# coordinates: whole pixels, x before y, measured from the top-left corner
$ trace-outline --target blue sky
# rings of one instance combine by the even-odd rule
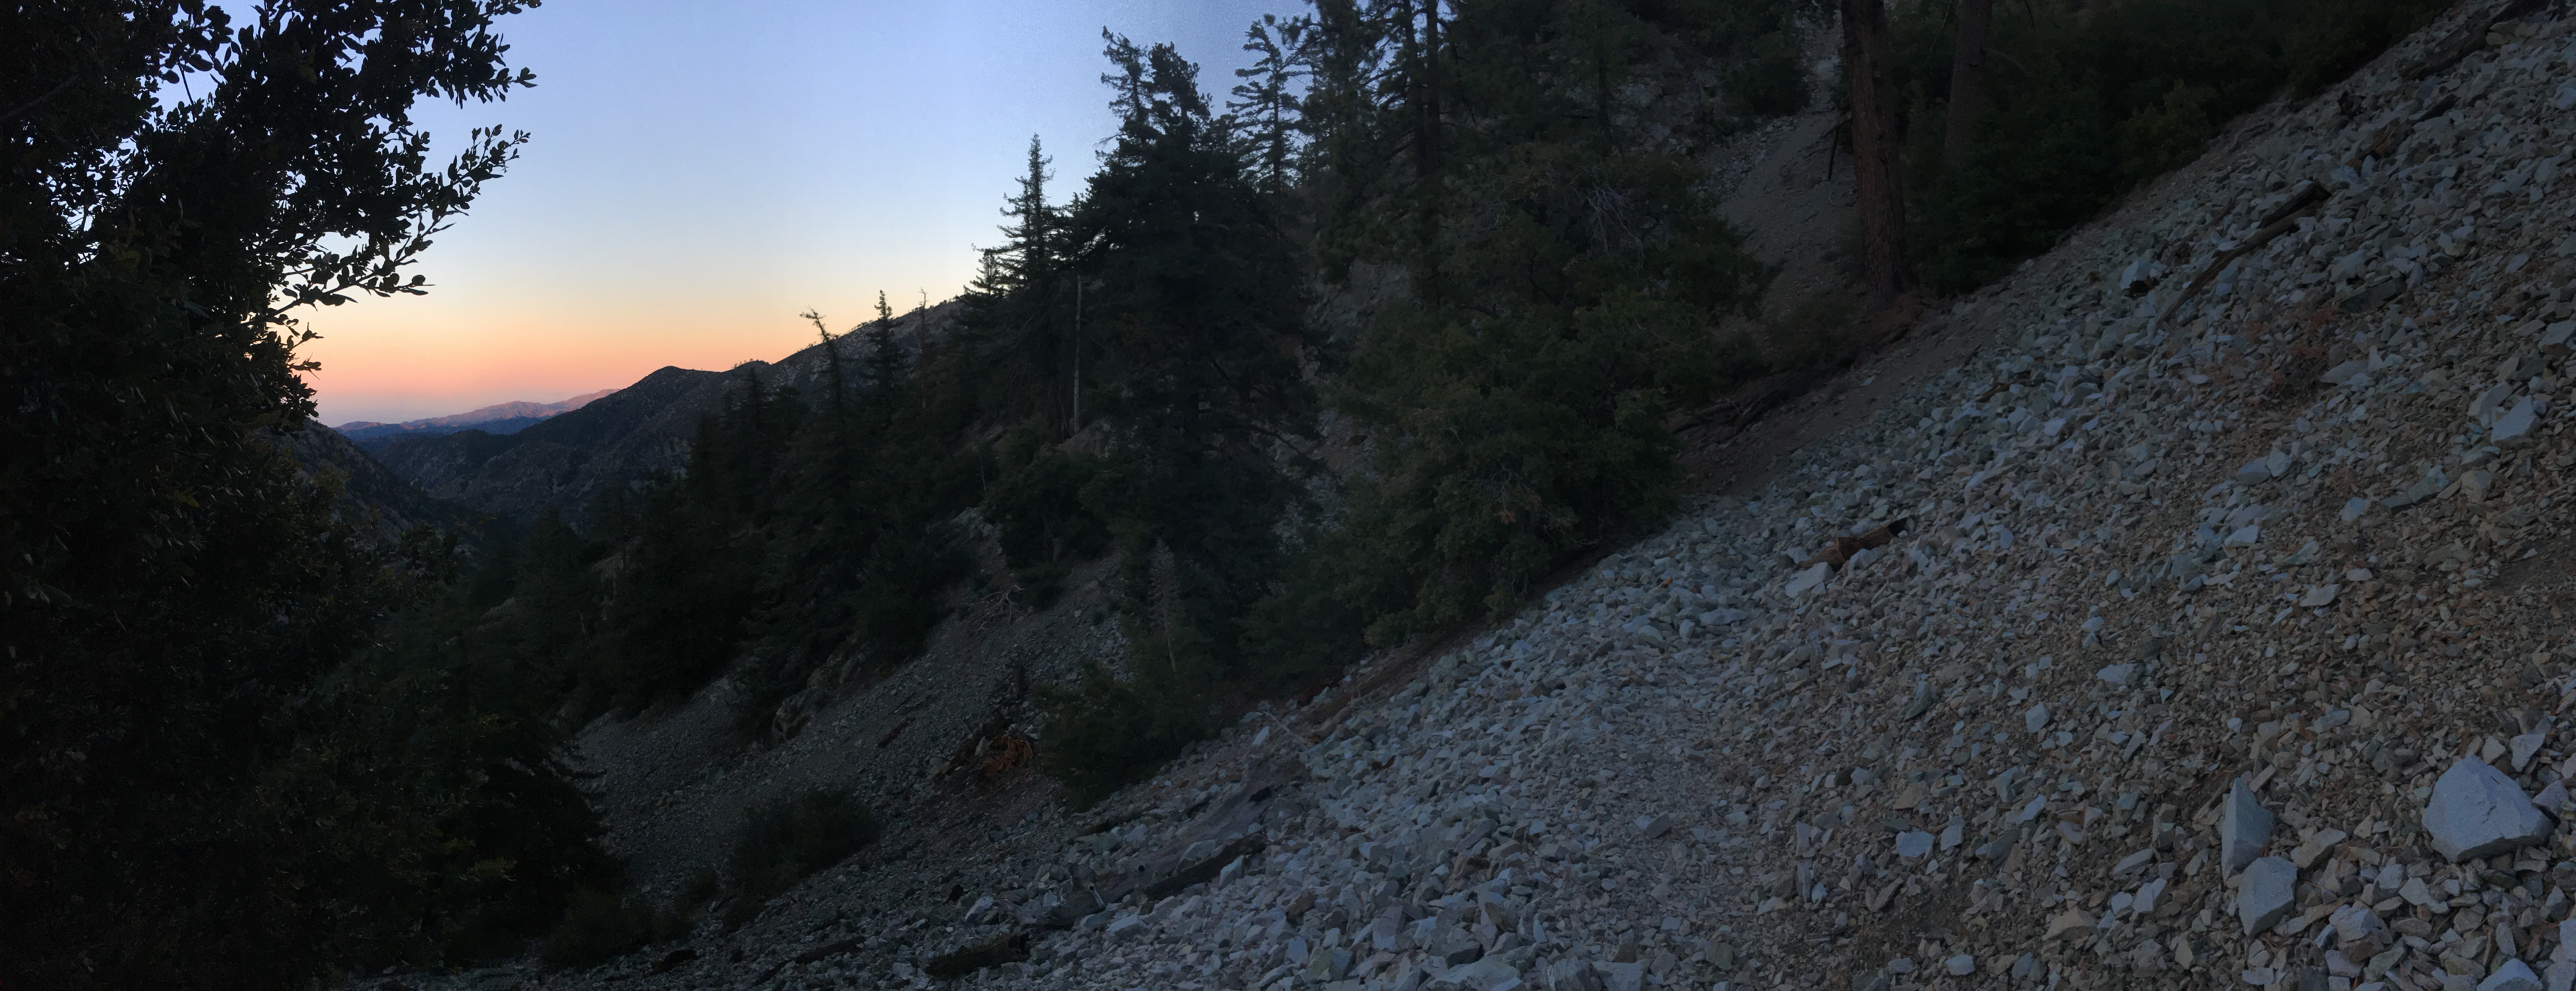
[[[1243,30],[1261,14],[1303,11],[1293,0],[874,3],[557,0],[504,22],[513,64],[535,70],[539,84],[498,105],[423,107],[423,124],[441,136],[495,124],[532,133],[520,160],[426,256],[430,295],[359,302],[313,314],[323,422],[414,419],[512,399],[543,401],[628,383],[663,365],[710,368],[785,355],[814,337],[797,313],[816,307],[840,330],[868,315],[881,288],[898,308],[954,295],[973,274],[976,245],[990,245],[1033,133],[1055,160],[1054,200],[1076,192],[1115,125],[1099,80],[1104,26],[1144,44],[1168,40],[1202,67],[1202,86],[1222,101],[1245,57]]]

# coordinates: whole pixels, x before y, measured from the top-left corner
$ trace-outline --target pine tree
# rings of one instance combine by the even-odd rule
[[[1235,70],[1236,76],[1246,81],[1237,84],[1227,108],[1243,122],[1256,166],[1253,172],[1254,183],[1274,197],[1287,191],[1297,179],[1294,165],[1303,121],[1299,97],[1294,91],[1298,80],[1312,73],[1309,35],[1313,22],[1309,16],[1297,16],[1283,20],[1274,14],[1266,14],[1247,28],[1244,50],[1259,56],[1252,66]]]
[[[1291,470],[1313,425],[1314,401],[1297,363],[1310,346],[1295,252],[1237,150],[1235,136],[1197,88],[1197,69],[1167,44],[1141,50],[1113,34],[1108,43],[1121,130],[1071,219],[1069,243],[1082,246],[1077,266],[1089,284],[1085,333],[1097,343],[1105,401],[1097,425],[1109,438],[1095,477],[1082,485],[1081,502],[1115,531],[1124,568],[1121,612],[1131,650],[1128,681],[1093,672],[1083,697],[1059,697],[1050,766],[1087,794],[1166,757],[1208,730],[1213,693],[1242,673],[1242,618],[1264,590],[1281,554],[1276,527],[1297,496]],[[1025,503],[1042,503],[1045,488],[1031,486]]]

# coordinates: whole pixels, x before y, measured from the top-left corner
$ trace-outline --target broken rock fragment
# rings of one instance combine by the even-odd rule
[[[2251,863],[2261,852],[2268,842],[2276,821],[2274,815],[2259,804],[2242,777],[2233,782],[2223,802],[2220,826],[2222,860],[2227,869],[2234,870]]]
[[[2476,757],[2464,757],[2441,775],[2435,785],[2422,821],[2434,850],[2455,863],[2546,842],[2554,826],[2549,819],[2508,776]]]
[[[2268,929],[2280,921],[2294,904],[2294,892],[2298,870],[2290,861],[2277,857],[2264,857],[2248,865],[2240,881],[2237,910],[2245,932],[2249,934]]]

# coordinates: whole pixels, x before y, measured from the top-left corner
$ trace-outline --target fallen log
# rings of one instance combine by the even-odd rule
[[[2296,220],[2330,198],[2321,183],[2309,182],[2303,190],[2289,202],[2267,214],[2267,221],[2258,231],[2236,247],[2221,252],[2181,290],[2175,299],[2157,312],[2155,323],[2160,324],[2211,282],[2236,260],[2296,227]]]

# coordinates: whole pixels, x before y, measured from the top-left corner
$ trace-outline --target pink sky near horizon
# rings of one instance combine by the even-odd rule
[[[1053,200],[1076,192],[1115,125],[1101,84],[1103,25],[1143,44],[1168,40],[1202,65],[1201,86],[1223,105],[1246,26],[1261,14],[1303,11],[1298,0],[950,0],[944,3],[652,0],[559,0],[502,22],[513,65],[534,69],[539,85],[495,106],[422,105],[417,116],[435,136],[496,124],[532,133],[519,159],[435,245],[417,269],[433,285],[427,296],[368,299],[307,312],[322,422],[402,422],[516,400],[545,403],[630,383],[665,365],[710,369],[782,357],[816,340],[803,310],[820,309],[837,333],[871,315],[880,289],[898,311],[954,296],[974,274],[977,246],[991,244],[1033,133],[1054,160]]]

